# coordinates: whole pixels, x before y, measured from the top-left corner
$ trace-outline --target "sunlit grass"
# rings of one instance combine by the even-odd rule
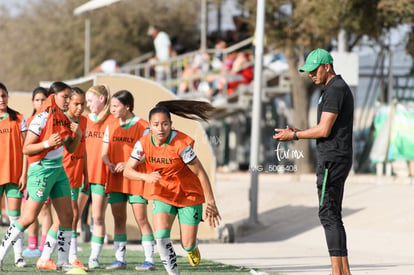
[[[88,272],[94,274],[129,274],[146,273],[143,271],[136,271],[135,266],[140,265],[144,260],[144,255],[141,250],[133,249],[127,250],[126,258],[127,258],[127,270],[106,270],[105,267],[110,265],[114,260],[114,253],[112,245],[105,245],[100,258],[101,268]],[[198,267],[191,267],[186,258],[182,257],[178,257],[178,266],[181,274],[201,274],[250,274],[250,269],[228,265],[203,259]],[[26,257],[27,267],[23,268],[17,268],[14,264],[14,254],[11,248],[3,263],[3,273],[24,274],[56,273],[56,271],[43,270],[41,271],[36,268],[36,259]],[[87,263],[90,252],[90,245],[81,243],[79,245],[81,249],[78,254],[80,260],[87,266]],[[156,271],[147,272],[148,273],[156,275],[166,273],[162,265],[158,254],[155,255],[156,265]],[[0,227],[1,238],[2,238],[7,227]],[[57,252],[55,252],[53,258],[56,262]],[[175,245],[176,250],[181,248],[177,245]],[[27,244],[27,235],[25,241]],[[268,272],[268,274],[277,274]]]

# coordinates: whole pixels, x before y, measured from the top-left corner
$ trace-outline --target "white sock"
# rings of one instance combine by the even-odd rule
[[[24,235],[22,231],[15,240],[13,247],[15,259],[15,263],[18,259],[23,258],[22,256],[24,241]],[[21,216],[9,216],[10,224],[12,224],[17,221],[17,219]]]
[[[72,232],[72,237],[70,245],[69,259],[69,263],[73,263],[77,258],[77,252],[78,248],[77,243],[77,236],[76,232],[74,232],[73,234]],[[75,235],[75,233],[76,234],[76,238]]]
[[[57,246],[57,232],[50,228],[47,234],[47,235],[42,253],[40,258],[45,261],[51,259],[52,255],[54,252]]]
[[[142,246],[144,250],[145,260],[146,261],[153,263],[154,263],[154,248],[155,242],[153,241],[142,241]]]
[[[166,270],[169,274],[179,274],[178,270],[176,254],[171,241],[170,238],[163,238],[161,239],[157,239],[157,244],[158,252],[160,255],[161,260]]]
[[[57,265],[60,266],[64,264],[68,264],[69,262],[69,252],[72,234],[72,229],[67,230],[59,228],[58,235],[58,258]]]
[[[126,246],[127,242],[123,241],[114,241],[115,259],[118,261],[125,263],[126,250]]]
[[[14,243],[17,238],[23,233],[24,229],[24,228],[20,226],[21,225],[16,222],[12,224],[11,224],[7,230],[3,239],[0,245],[0,263],[2,262],[6,254],[11,247]]]
[[[90,260],[93,259],[99,259],[99,257],[103,247],[103,243],[101,243],[91,242],[91,249]]]

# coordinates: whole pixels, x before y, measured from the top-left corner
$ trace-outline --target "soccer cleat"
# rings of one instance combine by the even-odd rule
[[[94,258],[95,259],[89,259],[88,264],[89,269],[94,269],[99,268],[100,265],[98,259]]]
[[[15,263],[15,266],[19,268],[27,267],[25,266],[27,265],[25,260],[23,258],[19,258]]]
[[[199,251],[198,246],[196,248],[187,254],[187,257],[190,264],[195,267],[196,266],[198,266],[201,260],[201,256]]]
[[[57,266],[52,259],[47,260],[43,260],[40,258],[39,258],[36,264],[36,267],[39,269],[56,270],[57,268]]]
[[[90,270],[78,259],[76,259],[71,263],[72,265],[72,266],[83,269],[86,271]]]
[[[105,268],[108,270],[122,269],[126,269],[126,263],[124,262],[119,261],[115,261],[109,266]]]
[[[155,270],[155,265],[152,263],[148,261],[144,261],[141,266],[136,266],[135,270],[136,269],[138,271],[151,271]]]
[[[33,250],[29,248],[25,248],[27,249],[24,249],[22,255],[24,256],[22,257],[31,258],[35,258],[40,257],[42,252],[37,248]]]

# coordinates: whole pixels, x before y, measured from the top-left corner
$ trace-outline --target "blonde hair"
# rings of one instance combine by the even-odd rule
[[[93,93],[98,96],[98,97],[103,96],[105,100],[104,103],[104,107],[97,116],[97,123],[100,124],[104,122],[109,115],[110,113],[110,100],[111,96],[109,88],[106,84],[99,84],[101,85],[96,85],[89,88],[86,93],[90,92]]]

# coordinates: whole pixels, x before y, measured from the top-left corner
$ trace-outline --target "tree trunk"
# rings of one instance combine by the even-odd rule
[[[289,47],[284,51],[289,67],[289,75],[291,80],[293,108],[293,126],[300,129],[305,129],[309,128],[308,118],[310,97],[311,95],[307,88],[306,82],[307,84],[306,78],[302,77],[298,71],[297,56],[293,51],[293,47]],[[296,160],[297,170],[298,173],[310,173],[314,171],[314,159],[310,147],[310,140],[301,140],[295,143],[295,149],[302,152],[302,158]]]

